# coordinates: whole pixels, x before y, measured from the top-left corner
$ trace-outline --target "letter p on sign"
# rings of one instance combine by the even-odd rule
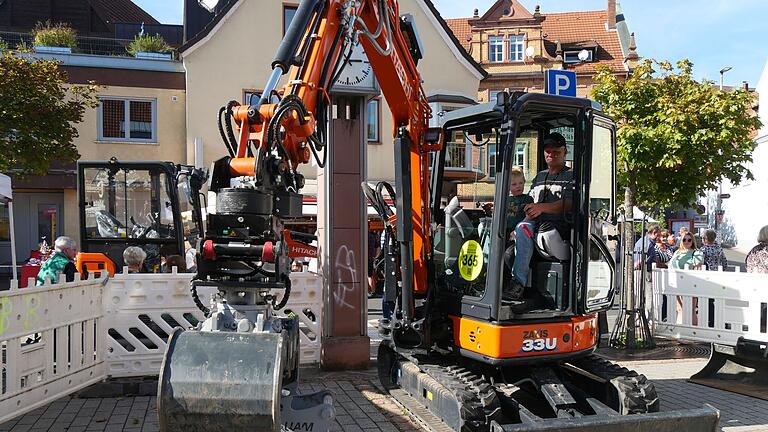
[[[547,93],[550,94],[564,96],[569,96],[576,97],[576,73],[572,71],[560,70],[548,70],[546,75],[547,79]]]

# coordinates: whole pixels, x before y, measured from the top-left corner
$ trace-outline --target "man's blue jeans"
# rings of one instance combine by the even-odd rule
[[[528,234],[534,235],[536,227],[535,221],[530,221],[526,220],[519,223],[515,228],[515,258],[513,268],[513,275],[516,280],[524,286],[528,286],[528,281],[530,269],[530,261],[532,257],[534,249],[533,239]],[[524,227],[527,227],[528,232],[527,234]]]

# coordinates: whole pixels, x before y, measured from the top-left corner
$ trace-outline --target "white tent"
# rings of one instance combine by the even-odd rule
[[[633,207],[633,218],[635,222],[642,222],[643,218],[647,217],[646,222],[649,223],[655,223],[659,222],[652,217],[648,215],[646,215],[643,211],[636,207]],[[619,222],[624,222],[624,214],[622,209],[618,219]]]
[[[16,263],[16,254],[13,213],[11,179],[6,175],[0,173],[0,202],[7,203],[9,211],[10,235],[11,260],[12,272],[12,276],[15,281],[17,278]]]

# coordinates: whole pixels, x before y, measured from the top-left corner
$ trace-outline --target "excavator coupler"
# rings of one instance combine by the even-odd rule
[[[331,392],[325,391],[304,395],[298,394],[298,323],[296,318],[282,319],[283,327],[280,332],[241,333],[237,332],[185,331],[177,329],[170,337],[160,373],[158,395],[158,412],[161,432],[218,432],[244,431],[253,432],[270,431],[327,431],[334,414]]]

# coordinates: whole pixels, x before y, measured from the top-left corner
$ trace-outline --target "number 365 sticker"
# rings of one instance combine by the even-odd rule
[[[479,243],[474,240],[468,240],[461,247],[458,258],[459,267],[459,271],[462,278],[468,281],[473,281],[478,278],[482,270],[483,264],[483,258],[482,249]]]

